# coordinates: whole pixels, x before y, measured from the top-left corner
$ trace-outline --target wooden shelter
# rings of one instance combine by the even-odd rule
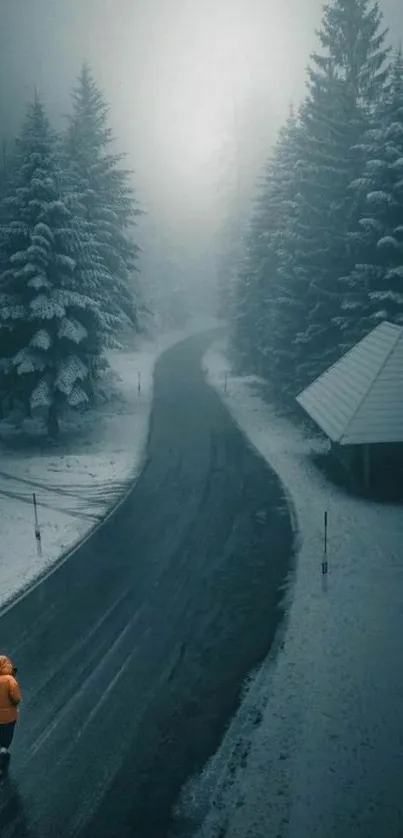
[[[336,454],[354,473],[361,472],[366,488],[370,486],[373,467],[382,460],[391,462],[395,455],[403,452],[403,327],[384,321],[374,329],[363,339],[302,392],[297,397],[298,403],[328,437]]]

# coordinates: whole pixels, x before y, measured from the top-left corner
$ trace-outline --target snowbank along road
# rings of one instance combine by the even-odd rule
[[[167,835],[170,809],[184,781],[213,753],[236,706],[245,676],[267,653],[282,615],[281,590],[291,564],[293,537],[287,505],[277,478],[247,445],[213,391],[204,382],[199,361],[210,339],[198,336],[180,344],[164,354],[156,367],[155,395],[146,468],[136,486],[117,512],[50,577],[0,618],[1,647],[18,663],[24,702],[15,743],[10,780],[0,790],[0,831],[2,838],[70,836],[155,838]]]

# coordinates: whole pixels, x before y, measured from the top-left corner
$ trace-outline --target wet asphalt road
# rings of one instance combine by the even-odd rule
[[[190,339],[164,354],[157,366],[147,467],[131,494],[106,524],[53,574],[0,619],[1,649],[17,660],[24,697],[21,719],[15,739],[10,780],[0,790],[0,836],[18,838],[135,836],[139,838],[161,838],[167,835],[170,809],[184,781],[213,753],[237,704],[245,675],[267,654],[281,615],[279,590],[291,565],[292,533],[286,502],[277,479],[244,441],[213,391],[204,383],[199,360],[210,339],[206,336]]]

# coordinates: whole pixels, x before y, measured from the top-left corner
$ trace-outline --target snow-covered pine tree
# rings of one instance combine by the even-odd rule
[[[304,142],[300,164],[300,182],[298,192],[296,233],[289,251],[289,274],[300,276],[303,307],[300,311],[301,319],[296,340],[299,361],[295,374],[295,391],[322,372],[339,355],[341,340],[340,321],[343,287],[342,277],[350,273],[353,261],[347,238],[357,211],[356,195],[348,188],[360,171],[361,155],[359,148],[370,121],[375,104],[381,95],[387,74],[386,32],[382,27],[382,17],[378,4],[370,0],[332,0],[324,6],[322,26],[318,34],[322,51],[313,54],[309,74],[308,95],[301,111],[301,121],[304,131]]]
[[[362,337],[381,320],[385,319],[397,323],[403,323],[403,55],[401,49],[394,56],[387,85],[374,113],[372,128],[368,132],[362,147],[365,164],[361,177],[351,185],[359,197],[362,214],[357,228],[350,237],[357,263],[354,270],[346,280],[346,290],[342,323],[345,335],[346,346],[350,346]]]
[[[245,228],[245,219],[241,207],[230,206],[226,217],[216,235],[217,292],[217,312],[220,319],[231,321],[237,276],[243,257],[243,236]]]
[[[295,365],[292,341],[300,325],[300,315],[301,295],[298,272],[289,270],[289,252],[293,242],[295,218],[296,197],[298,189],[298,168],[300,136],[300,126],[298,118],[291,109],[290,115],[280,132],[274,152],[269,159],[261,182],[248,233],[244,263],[238,277],[234,330],[234,342],[244,359],[248,358],[254,370],[266,376],[277,393],[281,393]]]
[[[0,278],[0,320],[2,329],[7,329],[8,352],[2,360],[3,371],[7,379],[9,392],[20,397],[27,411],[38,409],[46,413],[48,433],[54,437],[58,431],[60,410],[65,406],[76,407],[86,402],[91,391],[91,372],[94,368],[94,355],[100,351],[97,339],[99,314],[97,304],[82,292],[76,270],[76,254],[90,245],[63,198],[61,187],[63,179],[57,152],[57,142],[46,117],[42,103],[37,99],[28,107],[23,129],[17,141],[11,190],[2,207],[6,217],[3,231],[8,263]]]
[[[108,107],[90,72],[88,65],[84,65],[76,88],[73,93],[73,112],[69,120],[65,149],[70,166],[71,191],[74,195],[82,217],[90,226],[94,243],[104,267],[104,282],[97,300],[108,315],[110,344],[120,329],[128,327],[138,330],[138,313],[140,305],[136,283],[137,264],[139,249],[133,238],[134,226],[140,211],[135,200],[132,184],[132,173],[122,167],[123,155],[111,153],[112,133],[108,125]]]
[[[267,333],[266,344],[266,354],[270,361],[269,373],[275,390],[283,397],[295,383],[295,372],[300,353],[293,340],[300,326],[304,310],[304,275],[293,261],[294,249],[297,236],[297,208],[301,185],[301,158],[304,139],[304,129],[299,116],[292,110],[288,119],[280,132],[273,162],[267,204],[270,218],[269,231],[271,254],[271,272],[267,278],[266,302],[270,308],[270,327]]]
[[[235,156],[232,164],[235,168],[236,175],[233,183],[229,180],[223,182],[223,191],[225,195],[225,214],[216,229],[214,247],[215,251],[216,295],[216,307],[218,318],[226,320],[229,324],[233,321],[236,309],[238,274],[243,269],[247,234],[246,233],[250,225],[250,219],[254,209],[254,203],[247,195],[242,193],[242,172],[239,162]]]
[[[262,321],[262,298],[261,267],[266,251],[265,225],[263,220],[264,210],[262,195],[259,195],[255,203],[245,238],[244,253],[235,276],[227,276],[227,304],[229,303],[231,345],[236,362],[242,371],[262,373],[262,344],[260,338],[260,328]],[[229,298],[230,279],[232,287],[232,299]],[[227,271],[234,267],[230,264]]]

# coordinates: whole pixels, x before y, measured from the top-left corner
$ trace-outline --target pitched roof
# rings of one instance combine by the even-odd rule
[[[371,443],[403,442],[403,328],[385,320],[301,393],[297,397],[298,402],[330,439],[343,445]]]

